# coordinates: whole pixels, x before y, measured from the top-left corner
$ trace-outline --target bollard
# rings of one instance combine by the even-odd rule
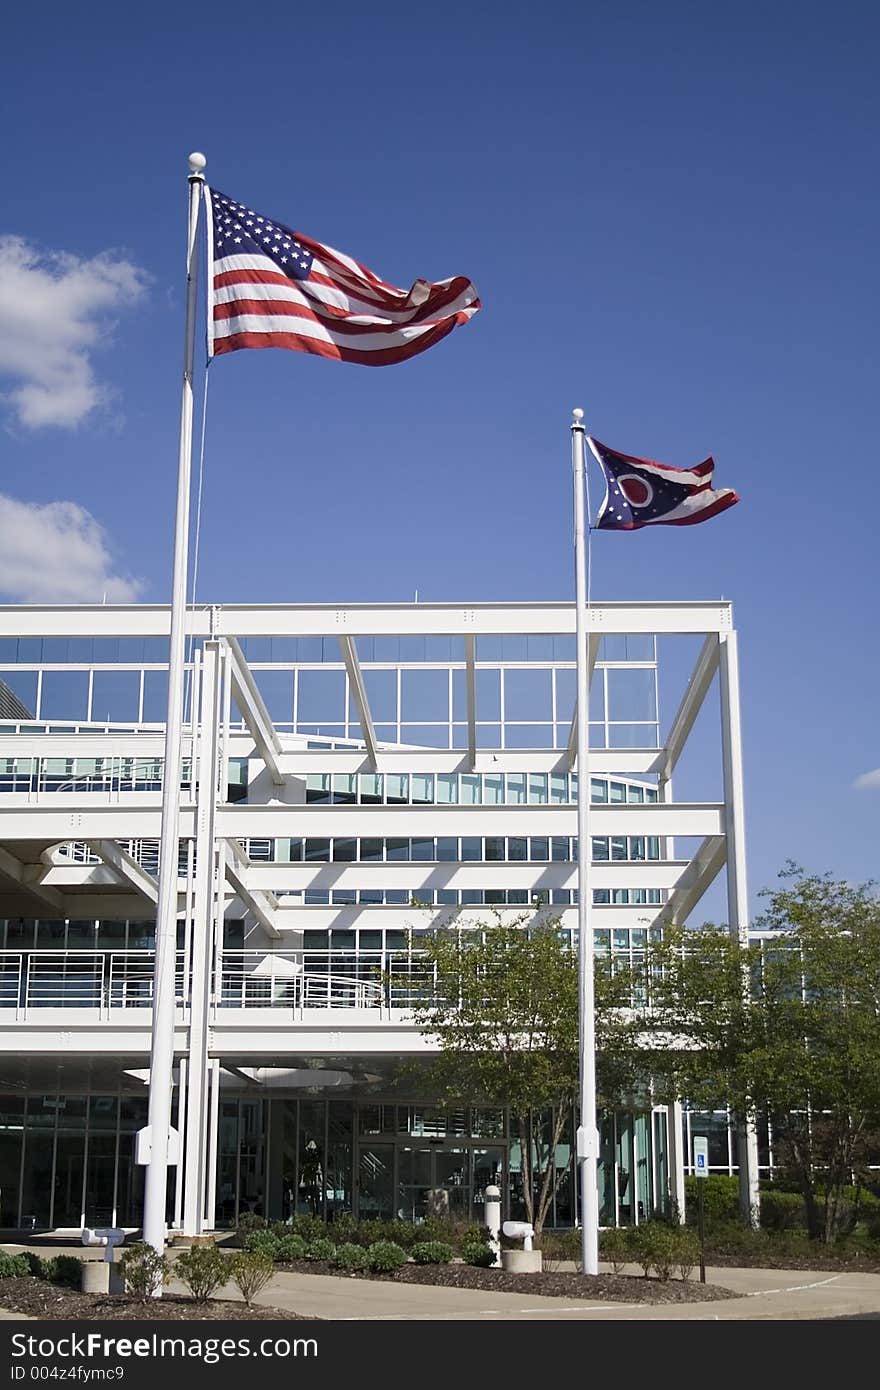
[[[485,1213],[486,1225],[489,1232],[489,1244],[493,1254],[493,1267],[500,1267],[501,1263],[500,1241],[501,1217],[501,1192],[499,1186],[490,1185],[485,1188]]]

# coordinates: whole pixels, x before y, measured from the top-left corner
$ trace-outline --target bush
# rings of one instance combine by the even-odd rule
[[[336,1244],[327,1237],[319,1237],[309,1243],[305,1253],[307,1259],[319,1261],[333,1261],[336,1253]]]
[[[327,1226],[322,1218],[309,1214],[300,1213],[293,1216],[289,1223],[274,1223],[272,1229],[274,1234],[282,1239],[291,1235],[299,1236],[307,1245],[313,1241],[327,1236]]]
[[[273,1258],[280,1262],[291,1262],[304,1259],[307,1253],[308,1247],[304,1238],[296,1234],[289,1234],[279,1238],[275,1237],[275,1248]]]
[[[472,1241],[462,1245],[461,1252],[461,1258],[466,1264],[477,1267],[488,1268],[494,1266],[495,1256],[493,1251],[487,1242],[482,1240]]]
[[[406,1252],[396,1242],[385,1240],[380,1240],[371,1245],[367,1251],[368,1262],[370,1270],[380,1273],[392,1272],[402,1266],[407,1260]]]
[[[277,1256],[280,1239],[268,1229],[257,1229],[246,1235],[243,1242],[244,1250],[249,1251],[259,1251],[264,1253],[274,1260]]]
[[[61,1285],[79,1289],[82,1282],[82,1262],[78,1257],[62,1255],[52,1256],[44,1259],[31,1252],[26,1252],[25,1257],[28,1261],[30,1273],[43,1280]]]
[[[265,1229],[267,1225],[265,1218],[252,1212],[244,1212],[239,1215],[237,1229],[237,1234],[242,1238],[248,1234],[257,1230]]]
[[[630,1228],[611,1228],[599,1233],[599,1250],[600,1258],[610,1263],[614,1274],[619,1275],[627,1263],[633,1258],[630,1237]]]
[[[579,1262],[581,1255],[581,1232],[577,1229],[556,1231],[543,1231],[536,1243],[542,1252],[542,1267],[548,1272],[560,1267],[563,1261]],[[515,1248],[519,1248],[520,1243],[518,1241]]]
[[[232,1279],[239,1290],[246,1305],[250,1307],[256,1297],[268,1283],[273,1274],[274,1266],[272,1258],[262,1250],[251,1250],[238,1252],[231,1260],[228,1267]]]
[[[339,1212],[328,1225],[328,1234],[337,1245],[345,1243],[353,1243],[358,1224],[351,1212]]]
[[[675,1260],[681,1279],[686,1282],[691,1278],[694,1268],[698,1263],[700,1252],[698,1235],[690,1228],[680,1226],[673,1229],[675,1244]]]
[[[804,1226],[805,1216],[803,1200],[799,1194],[782,1191],[767,1190],[760,1193],[760,1224],[764,1229],[777,1231],[790,1230]]]
[[[455,1254],[452,1246],[437,1240],[418,1242],[412,1246],[410,1253],[415,1263],[419,1265],[449,1264]]]
[[[27,1276],[32,1272],[28,1259],[22,1254],[15,1255],[7,1252],[0,1252],[0,1278],[6,1278]]]
[[[229,1267],[226,1259],[216,1245],[192,1246],[178,1255],[174,1265],[174,1273],[186,1286],[195,1302],[202,1304],[207,1302],[218,1288],[222,1286],[229,1278]]]
[[[363,1246],[353,1243],[344,1243],[337,1247],[335,1259],[335,1263],[338,1268],[350,1270],[365,1270],[368,1266],[368,1255]]]
[[[736,1222],[739,1218],[739,1181],[737,1177],[725,1175],[711,1175],[705,1178],[685,1177],[686,1208],[688,1224],[697,1224],[697,1188],[699,1184],[703,1186],[705,1219],[707,1226],[719,1223]]]
[[[144,1304],[160,1291],[168,1273],[168,1262],[165,1256],[157,1252],[145,1242],[140,1241],[124,1249],[119,1263],[122,1271],[127,1291]]]
[[[661,1281],[669,1280],[673,1267],[678,1263],[679,1245],[679,1230],[660,1222],[648,1222],[636,1227],[628,1228],[628,1245],[634,1259],[642,1268],[646,1278],[654,1270]]]

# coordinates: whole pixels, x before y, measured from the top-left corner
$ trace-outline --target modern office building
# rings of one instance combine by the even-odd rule
[[[169,1184],[168,1221],[188,1233],[230,1225],[246,1210],[281,1218],[295,1211],[420,1217],[429,1190],[444,1189],[452,1212],[479,1218],[485,1184],[500,1182],[508,1209],[516,1211],[522,1143],[506,1111],[473,1096],[439,1107],[418,1081],[431,1047],[409,1014],[420,933],[482,922],[493,913],[553,917],[576,943],[575,613],[572,603],[215,607],[190,612],[179,855],[174,1107],[182,1154]],[[169,620],[167,607],[0,608],[0,1224],[7,1229],[141,1224],[143,1176],[134,1159],[135,1134],[146,1122]],[[684,922],[717,875],[724,874],[731,930],[747,928],[736,638],[729,603],[594,604],[591,611],[590,765],[594,951],[637,955],[664,916]],[[637,1107],[601,1118],[601,1221],[635,1221],[684,1192],[681,1108],[655,1105],[648,1089]],[[717,797],[695,804],[672,799],[672,775],[707,694],[718,687]],[[659,722],[657,645],[675,640],[692,656],[673,718]],[[578,1219],[570,1141],[556,1159],[571,1171],[561,1184],[550,1223],[564,1226]],[[743,1182],[754,1191],[758,1156],[748,1143],[736,1157]]]

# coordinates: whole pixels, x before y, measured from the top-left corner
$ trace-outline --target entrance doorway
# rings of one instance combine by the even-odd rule
[[[374,1142],[360,1145],[358,1211],[359,1219],[395,1217],[417,1224],[432,1216],[483,1223],[484,1188],[491,1183],[503,1186],[506,1152],[503,1146],[479,1147],[439,1141],[416,1143]]]

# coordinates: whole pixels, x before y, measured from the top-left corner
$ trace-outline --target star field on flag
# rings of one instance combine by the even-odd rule
[[[730,507],[740,500],[738,494],[730,489],[715,490],[711,486],[715,461],[711,456],[690,470],[683,469],[617,452],[588,436],[587,441],[605,476],[606,494],[598,514],[594,529],[632,530],[655,524],[688,525],[704,521]]]
[[[408,291],[390,285],[354,259],[297,232],[206,186],[209,255],[208,338],[209,357],[244,348],[279,347],[367,365],[385,365],[405,360],[433,346],[482,307],[472,282],[460,276],[434,283],[418,279]]]

